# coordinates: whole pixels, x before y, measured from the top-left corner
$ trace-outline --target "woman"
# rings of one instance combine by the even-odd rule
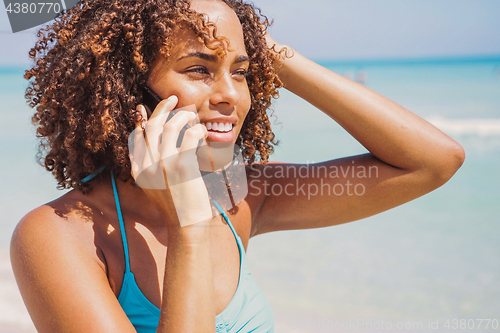
[[[39,332],[272,332],[274,327],[271,306],[246,268],[245,253],[249,237],[273,231],[324,227],[365,218],[409,201],[442,186],[457,170],[464,161],[463,148],[436,128],[393,102],[302,57],[298,52],[272,41],[254,8],[237,0],[196,0],[159,2],[99,1],[82,2],[58,20],[30,53],[37,63],[25,76],[33,81],[26,95],[37,108],[34,118],[46,152],[45,167],[53,172],[61,187],[76,188],[58,199],[30,212],[21,220],[13,236],[11,248],[12,265],[25,303]],[[371,153],[307,166],[332,170],[376,170],[376,176],[363,178],[363,192],[348,187],[358,175],[347,171],[339,178],[320,173],[301,178],[300,165],[266,163],[275,140],[265,111],[282,85],[336,120]],[[208,193],[201,180],[195,154],[202,139],[203,147],[229,141],[242,147],[242,154],[248,164],[248,195],[235,208],[212,217]],[[148,155],[128,146],[128,137],[134,131],[148,153],[160,164],[165,188],[141,187],[141,183],[155,184],[155,172],[147,168]],[[149,118],[141,103],[146,85],[162,99]],[[347,190],[341,195],[311,195],[303,190],[318,186],[334,190],[339,185]],[[180,110],[164,126],[164,122],[172,110],[194,105],[197,114]],[[187,122],[191,124],[179,148],[175,142]],[[191,123],[197,116],[200,124]]]

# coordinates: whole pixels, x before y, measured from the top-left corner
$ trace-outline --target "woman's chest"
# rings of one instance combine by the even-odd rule
[[[169,251],[166,232],[152,230],[136,223],[131,227],[126,224],[124,236],[119,229],[112,232],[108,235],[109,240],[103,248],[103,256],[105,257],[108,280],[113,291],[118,298],[122,287],[124,276],[127,266],[134,275],[136,284],[141,293],[156,307],[160,307],[163,294],[165,269]],[[210,236],[210,247],[213,275],[216,313],[219,314],[230,302],[238,286],[240,267],[240,250],[236,239],[229,225],[222,223],[212,228]]]

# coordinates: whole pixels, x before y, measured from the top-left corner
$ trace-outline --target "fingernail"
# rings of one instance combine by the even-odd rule
[[[172,96],[168,97],[168,100],[171,101],[177,101],[178,99],[176,95],[170,95]]]
[[[136,110],[144,116],[146,114],[146,110],[144,106],[141,104],[139,104],[136,109]]]

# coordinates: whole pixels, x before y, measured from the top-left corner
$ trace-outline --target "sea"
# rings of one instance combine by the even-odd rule
[[[363,84],[429,121],[460,143],[466,151],[466,162],[450,181],[435,191],[409,203],[366,219],[327,228],[278,232],[260,235],[250,240],[247,253],[248,263],[253,276],[265,292],[273,307],[276,319],[276,332],[455,332],[500,331],[500,56],[420,59],[383,59],[348,61],[318,61],[322,66]],[[0,129],[0,169],[1,173],[0,212],[0,318],[0,332],[35,332],[14,283],[8,257],[9,240],[17,222],[30,210],[56,198],[66,192],[57,189],[53,176],[36,163],[37,143],[31,120],[33,110],[26,105],[24,93],[28,83],[23,79],[24,68],[4,67],[0,69],[0,99],[2,103]],[[281,90],[279,99],[274,102],[271,119],[276,136],[280,142],[271,158],[272,161],[311,163],[365,153],[366,149],[330,118],[305,101],[285,90]]]

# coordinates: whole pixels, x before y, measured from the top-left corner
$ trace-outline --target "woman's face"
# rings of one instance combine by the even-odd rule
[[[207,14],[211,22],[215,22],[217,29],[217,36],[224,36],[231,42],[224,57],[218,56],[216,52],[209,49],[200,41],[190,29],[182,29],[175,34],[174,45],[169,59],[159,58],[154,65],[147,84],[163,99],[175,94],[180,99],[176,108],[195,104],[198,113],[200,122],[209,128],[207,141],[235,142],[251,105],[251,98],[245,75],[249,65],[249,60],[246,52],[241,25],[234,11],[222,2],[206,0],[193,0],[190,7],[200,13]]]

